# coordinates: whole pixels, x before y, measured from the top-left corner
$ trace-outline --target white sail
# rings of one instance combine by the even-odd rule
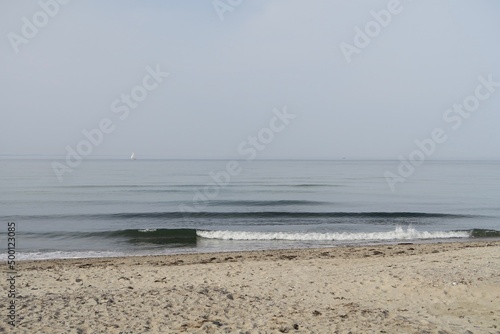
[[[132,160],[136,160],[135,152],[133,152],[130,158]]]

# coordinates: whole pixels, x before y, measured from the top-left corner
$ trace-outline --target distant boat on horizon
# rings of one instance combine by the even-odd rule
[[[130,159],[132,160],[136,160],[136,157],[135,152],[132,152]]]

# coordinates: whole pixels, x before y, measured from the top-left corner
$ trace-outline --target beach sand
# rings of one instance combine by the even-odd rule
[[[0,332],[29,333],[359,333],[500,333],[500,240],[462,243],[410,244],[317,249],[223,253],[117,258],[29,261],[17,263],[17,326],[14,331],[7,323],[7,280],[1,280],[2,293],[0,297],[4,318],[0,325]]]

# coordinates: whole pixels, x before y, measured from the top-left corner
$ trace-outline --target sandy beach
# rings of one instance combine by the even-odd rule
[[[0,332],[25,333],[440,333],[500,333],[500,240],[464,243],[408,244],[317,249],[199,254],[118,258],[82,259],[20,262],[17,266],[17,326],[14,330],[7,323],[7,281],[3,279],[1,301],[4,317],[0,325]]]

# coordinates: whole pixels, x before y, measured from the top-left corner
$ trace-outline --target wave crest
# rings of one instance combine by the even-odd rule
[[[412,227],[405,228],[401,227],[396,227],[394,231],[380,232],[365,232],[351,233],[345,232],[339,233],[289,232],[254,232],[232,231],[206,231],[198,230],[197,235],[202,238],[210,239],[233,240],[275,240],[298,241],[382,241],[401,240],[426,239],[470,238],[471,234],[470,231],[418,231]]]

